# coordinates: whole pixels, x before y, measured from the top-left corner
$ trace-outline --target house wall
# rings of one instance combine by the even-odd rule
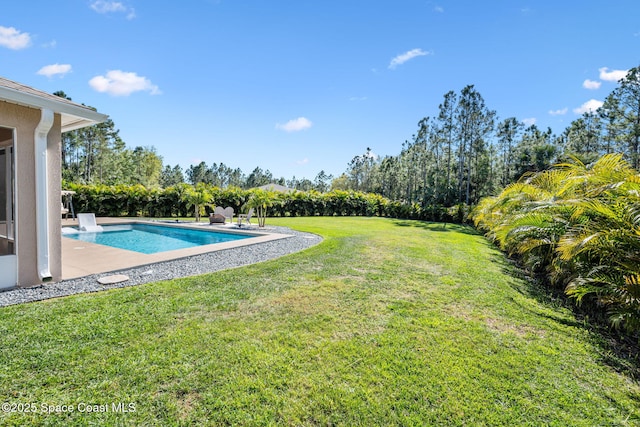
[[[0,126],[15,128],[16,200],[16,250],[18,261],[18,287],[32,286],[41,283],[37,268],[35,164],[35,129],[41,118],[41,110],[0,101]],[[48,169],[48,202],[49,236],[50,246],[49,250],[50,270],[54,281],[60,280],[62,271],[61,254],[60,173],[61,168],[60,149],[60,128],[61,119],[59,114],[55,114],[53,126],[49,133],[47,147]]]

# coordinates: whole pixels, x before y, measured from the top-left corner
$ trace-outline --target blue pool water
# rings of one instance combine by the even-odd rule
[[[154,225],[138,224],[127,224],[123,225],[109,225],[103,226],[103,232],[81,232],[70,234],[64,234],[64,236],[78,240],[149,254],[204,245],[244,239],[254,237],[230,233]]]

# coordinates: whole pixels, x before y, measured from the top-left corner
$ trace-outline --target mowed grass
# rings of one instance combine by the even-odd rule
[[[35,404],[37,413],[0,412],[1,425],[342,425],[551,426],[638,425],[640,421],[640,386],[628,372],[635,368],[616,358],[603,342],[574,318],[570,310],[537,297],[526,282],[515,278],[501,255],[469,227],[374,218],[269,218],[268,224],[285,225],[323,235],[323,243],[305,251],[264,263],[202,276],[16,306],[0,308],[0,394],[17,410],[20,404]],[[55,405],[70,405],[57,413],[43,414],[43,408],[56,410]],[[119,403],[130,412],[114,411]]]

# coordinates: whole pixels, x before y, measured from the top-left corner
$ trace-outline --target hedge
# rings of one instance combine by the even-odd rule
[[[272,201],[267,210],[267,216],[370,216],[460,223],[466,221],[470,207],[461,204],[451,207],[411,204],[400,201],[392,201],[377,194],[336,190],[331,192],[321,193],[316,191],[283,193],[271,192]],[[73,201],[76,212],[94,212],[97,216],[120,217],[145,217],[158,218],[191,217],[195,214],[188,208],[184,196],[189,184],[182,184],[164,189],[148,189],[141,185],[91,185],[64,183],[62,188],[75,191]],[[209,190],[213,195],[213,202],[206,207],[206,215],[210,213],[216,205],[233,207],[236,212],[245,211],[244,206],[254,190],[244,190],[236,187],[222,188],[210,186]]]

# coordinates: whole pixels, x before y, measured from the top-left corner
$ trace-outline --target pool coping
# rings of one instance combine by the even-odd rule
[[[172,227],[214,231],[255,236],[254,238],[238,240],[150,254],[146,254],[82,241],[62,236],[62,280],[66,280],[147,265],[172,260],[233,248],[258,244],[290,237],[292,236],[286,234],[270,233],[265,230],[258,230],[254,227],[249,227],[245,230],[236,227],[189,222],[181,223],[152,220],[144,220],[128,218],[114,218],[100,217],[95,219],[98,225],[146,224],[159,225]],[[77,225],[77,220],[63,220],[62,227],[68,227]]]
[[[270,241],[265,243],[214,251],[202,254],[146,265],[142,265],[122,270],[105,272],[72,279],[46,283],[31,287],[20,287],[0,292],[0,307],[37,301],[48,300],[72,295],[99,292],[195,276],[199,276],[233,268],[238,268],[271,260],[305,250],[322,242],[323,238],[319,235],[276,225],[268,225],[263,229],[271,233],[287,234],[288,238]],[[127,275],[128,280],[108,285],[100,283],[100,279],[116,274]],[[223,285],[219,283],[212,283],[213,286]]]

